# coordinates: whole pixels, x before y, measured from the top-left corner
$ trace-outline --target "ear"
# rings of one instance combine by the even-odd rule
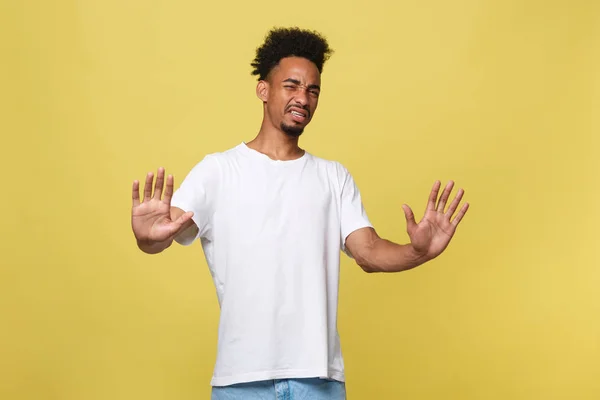
[[[269,84],[268,82],[264,80],[260,80],[257,85],[256,90],[256,94],[259,99],[263,102],[266,102],[268,98]]]

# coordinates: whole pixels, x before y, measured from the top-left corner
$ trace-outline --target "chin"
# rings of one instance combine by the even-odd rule
[[[291,137],[296,138],[300,136],[302,134],[304,130],[304,126],[298,125],[294,126],[288,125],[282,122],[280,126],[282,131],[287,135]]]

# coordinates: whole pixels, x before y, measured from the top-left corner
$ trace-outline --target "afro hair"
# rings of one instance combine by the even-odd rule
[[[256,50],[256,56],[251,65],[253,68],[252,75],[258,75],[258,80],[262,80],[266,79],[272,69],[277,66],[281,59],[293,56],[306,58],[315,64],[319,72],[322,72],[324,63],[329,59],[333,51],[329,46],[325,38],[317,32],[294,27],[292,28],[274,28],[266,35],[264,43]]]

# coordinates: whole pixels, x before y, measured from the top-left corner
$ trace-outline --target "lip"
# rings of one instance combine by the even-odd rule
[[[305,115],[299,115],[295,114],[290,111],[291,112],[289,112],[293,121],[297,123],[302,123],[306,122],[307,118]]]
[[[297,107],[290,107],[288,111],[294,121],[300,123],[304,122],[309,119],[309,114],[307,110]]]

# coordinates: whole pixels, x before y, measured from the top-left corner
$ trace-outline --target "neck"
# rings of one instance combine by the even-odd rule
[[[290,137],[282,131],[263,120],[260,131],[254,139],[246,143],[248,147],[262,153],[275,160],[291,160],[299,158],[304,154],[304,150],[300,148],[298,144],[299,138]]]

